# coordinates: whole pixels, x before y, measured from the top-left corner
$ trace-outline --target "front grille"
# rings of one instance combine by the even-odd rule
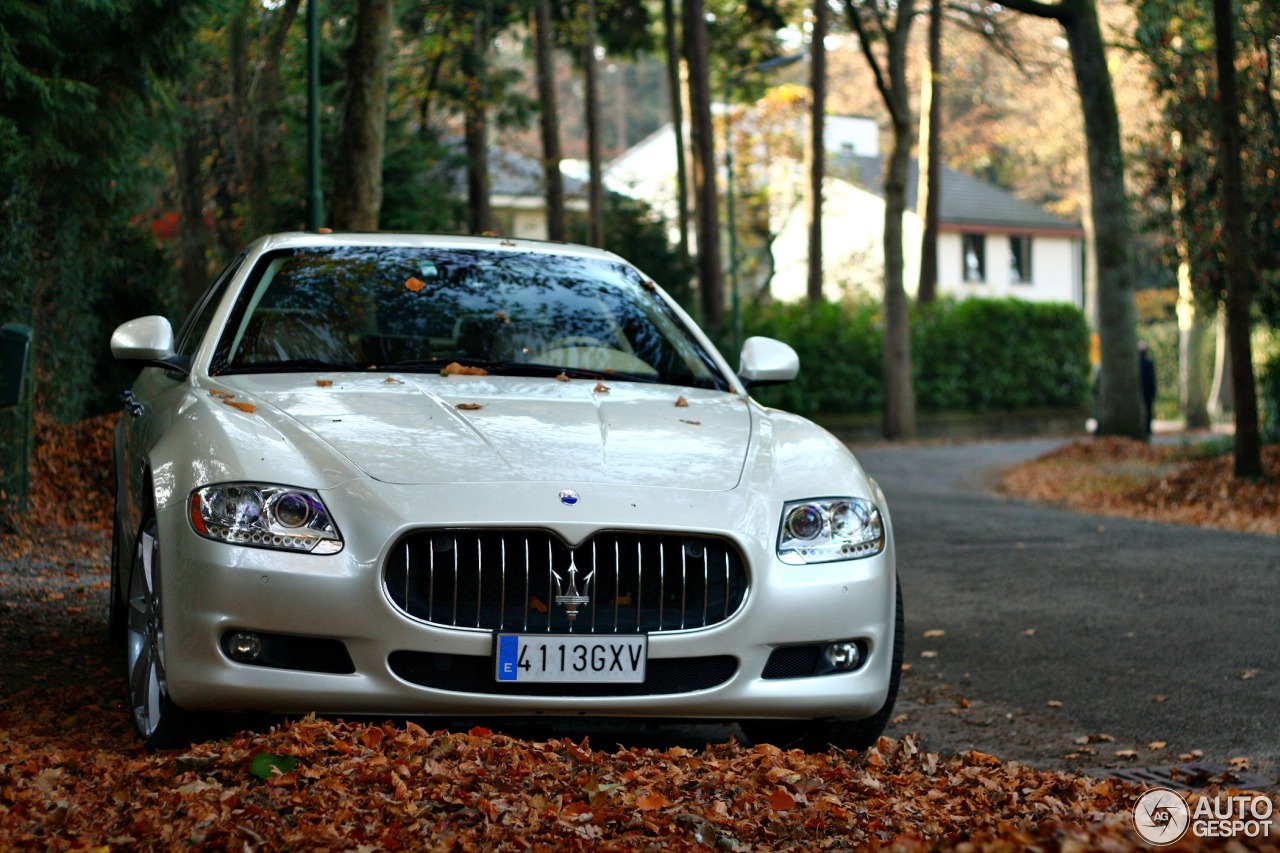
[[[400,650],[389,655],[389,666],[395,674],[409,682],[426,687],[457,692],[497,695],[615,697],[678,694],[714,688],[730,680],[737,671],[737,659],[727,655],[685,658],[647,660],[645,681],[640,683],[577,684],[573,683],[525,683],[496,680],[494,658],[486,656],[464,656]]]
[[[775,679],[805,677],[816,674],[822,649],[817,645],[804,645],[778,648],[772,651],[762,672],[762,679]]]
[[[457,530],[416,531],[403,538],[390,553],[383,578],[388,594],[397,607],[414,618],[446,626],[526,632],[643,633],[696,629],[723,622],[737,611],[746,596],[747,580],[742,556],[731,542],[712,536],[603,531],[572,549],[549,530]]]

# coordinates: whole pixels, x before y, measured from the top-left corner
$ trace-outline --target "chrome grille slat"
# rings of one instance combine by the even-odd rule
[[[730,540],[697,534],[603,531],[572,548],[547,530],[439,529],[411,532],[391,549],[384,571],[385,592],[400,610],[421,621],[465,629],[627,634],[693,630],[724,622],[742,606],[748,586],[746,567],[736,546]],[[575,565],[577,593],[590,599],[579,603],[575,620],[569,620],[566,604],[555,601],[557,595],[569,595],[569,565]],[[452,571],[445,559],[452,550]],[[524,550],[521,572],[519,550]],[[437,598],[443,605],[437,613]]]

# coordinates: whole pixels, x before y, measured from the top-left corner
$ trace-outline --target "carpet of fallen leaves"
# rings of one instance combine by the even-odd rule
[[[1131,826],[1131,809],[1142,789],[1122,782],[1034,768],[976,752],[944,757],[920,749],[914,736],[883,740],[864,753],[784,751],[766,744],[644,747],[623,744],[601,751],[570,735],[542,740],[516,737],[483,729],[429,731],[413,721],[356,722],[310,717],[222,737],[171,753],[147,754],[133,735],[110,650],[63,644],[57,631],[27,639],[57,658],[50,666],[82,672],[79,684],[52,678],[0,698],[0,850],[331,850],[335,851],[454,850],[622,851],[807,849],[1124,851],[1146,849]],[[22,565],[36,581],[54,571],[73,595],[89,596],[82,579],[70,576],[87,560],[105,563],[107,514],[82,510],[83,506],[110,507],[108,451],[112,418],[68,427],[43,424],[32,494],[33,513],[0,541],[0,556],[16,569],[6,594],[32,596],[32,632],[50,630],[40,607],[59,609],[83,622],[93,621],[81,604],[18,582]],[[1170,849],[1280,850],[1277,837],[1212,843],[1188,837]],[[1131,464],[1162,468],[1176,464],[1159,453]],[[1063,455],[1099,453],[1107,445],[1095,443]],[[1120,466],[1117,449],[1102,464]],[[1211,788],[1190,796],[1214,796],[1224,789]],[[1147,451],[1127,447],[1133,459]]]
[[[308,717],[258,734],[244,733],[175,753],[148,755],[131,742],[122,710],[96,690],[88,688],[74,695],[26,694],[0,708],[0,734],[7,746],[0,764],[0,846],[51,850],[527,850],[662,851],[666,850],[897,849],[1120,851],[1143,848],[1128,819],[1139,789],[1117,781],[1038,771],[976,752],[945,759],[919,750],[911,737],[882,741],[865,753],[783,751],[768,744],[750,748],[731,742],[698,750],[629,748],[601,751],[571,739],[523,740],[482,729],[430,732],[414,723],[343,723]],[[1203,849],[1190,838],[1174,850]],[[1278,849],[1254,841],[1251,849]]]
[[[1280,445],[1263,448],[1264,469],[1271,475],[1258,481],[1238,480],[1232,476],[1233,457],[1218,444],[1157,445],[1112,436],[1073,442],[1005,472],[1001,482],[1003,492],[1023,498],[1054,503],[1085,512],[1280,536]]]

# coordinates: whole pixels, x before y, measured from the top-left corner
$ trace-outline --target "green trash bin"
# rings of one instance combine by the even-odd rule
[[[23,324],[11,323],[0,326],[0,528],[4,527],[5,515],[26,510],[29,484],[28,470],[32,446],[32,407],[30,398],[29,379],[31,372],[32,328]]]
[[[15,322],[0,326],[0,408],[14,407],[20,405],[24,399],[31,348],[32,328]]]

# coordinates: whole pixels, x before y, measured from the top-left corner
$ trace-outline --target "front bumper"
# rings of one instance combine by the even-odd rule
[[[191,529],[183,504],[160,512],[165,663],[170,693],[176,704],[189,709],[462,716],[586,715],[716,719],[771,718],[862,719],[875,713],[884,704],[890,680],[895,606],[895,561],[891,529],[884,552],[874,557],[809,566],[788,566],[775,559],[775,537],[782,504],[748,489],[714,492],[576,484],[524,483],[409,487],[356,479],[322,494],[346,541],[341,554],[316,556],[228,545],[201,538]],[[407,531],[423,527],[549,528],[573,545],[600,529],[699,532],[734,539],[749,565],[749,588],[743,607],[726,622],[703,629],[649,634],[649,662],[728,656],[733,663],[727,678],[710,688],[646,695],[519,695],[499,690],[483,693],[426,687],[396,675],[390,660],[394,653],[454,658],[476,666],[492,659],[494,640],[491,631],[437,626],[410,618],[393,605],[381,582],[387,549]],[[228,631],[249,631],[338,640],[350,654],[355,673],[339,674],[272,668],[232,661],[220,644]],[[764,678],[766,665],[775,649],[856,640],[867,653],[856,671],[806,677]],[[576,489],[583,499],[573,507],[562,505],[556,495],[565,485]]]

